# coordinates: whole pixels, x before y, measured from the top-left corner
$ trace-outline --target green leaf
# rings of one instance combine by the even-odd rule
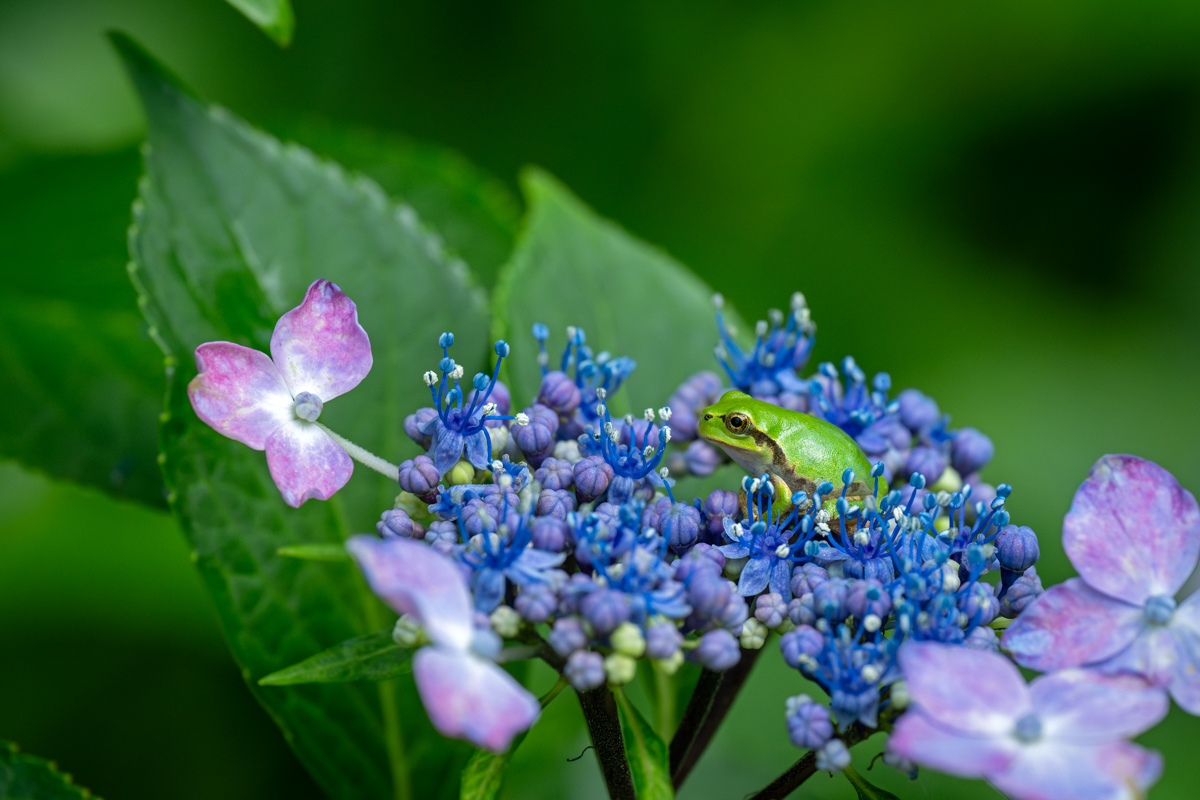
[[[319,543],[313,544],[284,546],[277,549],[278,555],[285,557],[316,561],[339,562],[350,562],[350,557],[343,544]]]
[[[499,279],[494,304],[495,336],[521,345],[531,342],[531,326],[538,321],[547,324],[551,332],[550,346],[556,358],[565,343],[565,329],[569,324],[583,328],[593,349],[632,357],[638,362],[637,372],[612,402],[614,413],[661,406],[684,379],[697,371],[717,369],[710,348],[692,346],[697,342],[716,342],[716,330],[711,302],[712,291],[688,270],[660,250],[638,240],[612,222],[600,218],[556,180],[541,170],[528,169],[521,178],[528,206],[525,229]],[[514,398],[534,398],[541,380],[536,348],[515,345],[506,364]],[[729,309],[726,315],[736,324],[736,315]],[[671,347],[670,342],[686,343],[686,347]]]
[[[54,764],[37,757],[19,753],[17,745],[0,741],[0,800],[78,800],[95,797],[88,790],[72,783],[71,776],[58,771]]]
[[[852,766],[848,766],[842,773],[855,789],[859,800],[900,800],[897,796],[892,793],[877,787],[865,780]]]
[[[53,476],[94,486],[115,495],[160,507],[166,507],[157,457],[156,422],[163,400],[162,355],[146,334],[125,269],[128,256],[124,233],[140,167],[137,151],[131,148],[111,154],[38,159],[0,178],[0,263],[5,265],[5,291],[0,302],[0,374],[5,375],[5,413],[0,419],[0,453]],[[63,235],[64,209],[70,209],[70,236]]]
[[[410,672],[414,648],[397,645],[392,637],[392,628],[349,640],[292,666],[271,674],[259,680],[258,684],[275,686],[305,683],[327,683],[363,680],[386,680]]]
[[[626,753],[637,796],[641,800],[668,800],[674,797],[673,785],[671,781],[667,746],[651,725],[632,704],[620,688],[613,691],[617,701]]]
[[[516,737],[508,750],[501,754],[495,754],[485,750],[477,750],[463,769],[460,782],[460,800],[494,800],[502,786],[503,776],[514,752],[527,736],[524,731]]]
[[[297,146],[284,145],[218,108],[208,107],[181,90],[165,69],[125,36],[113,36],[142,98],[148,122],[146,165],[130,235],[132,273],[151,334],[173,361],[168,415],[160,431],[170,502],[196,552],[197,564],[216,604],[227,640],[248,684],[317,781],[333,798],[453,797],[455,787],[443,779],[466,763],[470,747],[435,736],[410,680],[259,687],[257,680],[351,638],[381,629],[394,617],[369,592],[352,567],[280,557],[279,547],[340,543],[349,532],[371,530],[398,490],[395,483],[361,467],[333,501],[288,509],[270,478],[263,455],[218,434],[196,418],[186,398],[186,384],[195,372],[191,351],[205,341],[226,340],[266,350],[277,316],[298,304],[310,282],[322,276],[338,283],[353,300],[373,343],[374,369],[358,387],[326,405],[321,420],[335,431],[393,462],[420,451],[402,433],[402,417],[428,400],[419,374],[439,356],[435,344],[439,331],[454,329],[463,345],[456,358],[469,372],[482,366],[488,315],[481,291],[472,286],[465,264],[449,259],[420,220],[392,203],[374,182],[348,174]]]
[[[293,11],[289,0],[226,0],[230,4],[261,29],[274,41],[283,48],[289,45],[294,32],[295,22]]]

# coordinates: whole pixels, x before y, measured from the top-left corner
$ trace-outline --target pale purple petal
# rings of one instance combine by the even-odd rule
[[[1044,738],[1035,744],[1022,747],[1007,769],[988,776],[995,787],[1014,800],[1134,800],[1137,796],[1131,787],[1149,788],[1161,771],[1161,757],[1125,742],[1102,745],[1072,745]]]
[[[1091,588],[1079,578],[1072,578],[1048,590],[1031,604],[1008,627],[1002,639],[1002,647],[1012,653],[1015,660],[1023,666],[1043,671],[1079,666],[1111,658],[1133,642],[1143,627],[1143,613],[1140,608],[1110,598]]]
[[[463,450],[463,437],[460,433],[449,429],[439,422],[437,426],[432,445],[432,453],[435,466],[438,470],[440,476],[445,476],[461,458]]]
[[[1099,744],[1136,736],[1161,721],[1168,711],[1169,702],[1164,691],[1153,687],[1135,676],[1108,676],[1091,670],[1069,669],[1038,677],[1029,685],[1033,706],[1041,720],[1045,737],[1080,744],[1088,743]]]
[[[345,546],[357,562],[372,590],[398,613],[414,615],[435,643],[465,650],[472,642],[474,613],[465,578],[453,560],[423,543],[403,538],[381,539],[371,536],[360,535],[349,538]]]
[[[293,399],[282,377],[269,357],[260,351],[227,342],[210,342],[196,348],[195,357],[199,374],[188,384],[188,396],[199,418],[219,432],[258,450],[263,450],[269,437],[282,425],[296,419]]]
[[[903,714],[896,723],[888,741],[888,748],[906,759],[942,772],[962,777],[981,777],[1005,769],[1013,758],[1018,746],[1014,740],[1006,736],[973,736],[947,730],[916,708]]]
[[[1008,735],[1017,720],[1031,709],[1029,692],[1019,671],[1010,661],[999,654],[939,643],[910,641],[900,648],[898,659],[914,705],[945,729],[978,736]]]
[[[353,462],[343,449],[321,428],[311,423],[293,419],[280,427],[268,438],[265,449],[270,474],[288,505],[297,508],[309,499],[327,500],[347,483],[353,471]]]
[[[738,593],[743,596],[752,597],[763,591],[768,586],[770,563],[771,559],[765,556],[754,556],[744,566],[739,578]]]
[[[1172,696],[1183,709],[1194,715],[1200,715],[1200,593],[1195,593],[1185,600],[1176,611],[1169,629],[1174,639],[1177,656],[1174,673],[1169,689]]]
[[[784,603],[790,602],[792,596],[790,583],[792,570],[792,562],[784,559],[778,559],[770,566],[769,579],[769,585],[770,591],[781,595]]]
[[[1171,474],[1156,464],[1133,456],[1111,455],[1099,459],[1078,491],[1064,522],[1063,544],[1072,563],[1088,585],[1112,597],[1138,605],[1155,595],[1171,595],[1180,589],[1197,564],[1200,553],[1200,509],[1191,493],[1182,488]]]
[[[485,613],[490,613],[500,604],[504,597],[505,591],[505,574],[501,571],[489,568],[482,568],[475,571],[471,581],[473,593],[475,608]]]
[[[1102,672],[1110,674],[1131,674],[1140,676],[1151,684],[1161,687],[1167,687],[1171,682],[1178,662],[1175,638],[1167,628],[1158,626],[1146,625],[1130,645],[1112,658],[1088,665]]]
[[[274,330],[270,344],[272,357],[293,395],[308,391],[326,402],[351,390],[368,374],[373,362],[368,335],[358,322],[356,305],[334,284],[326,280],[316,280],[308,289],[301,305],[281,316]]]
[[[494,753],[503,753],[509,746],[514,736],[532,726],[540,715],[541,707],[537,700],[508,674],[494,664],[476,657],[467,652],[437,647],[424,647],[414,657],[414,677],[423,704],[435,728],[444,735],[465,740]]]
[[[485,470],[489,468],[490,440],[486,430],[482,430],[465,438],[465,454],[468,461],[478,469]]]
[[[750,553],[750,549],[748,545],[737,543],[720,546],[716,548],[728,559],[732,559],[748,557]]]

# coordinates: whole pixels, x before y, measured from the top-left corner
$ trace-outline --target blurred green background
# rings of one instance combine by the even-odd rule
[[[296,41],[282,51],[221,0],[0,0],[0,362],[7,398],[0,434],[0,546],[0,736],[50,759],[108,799],[320,796],[242,684],[173,520],[128,498],[155,496],[152,437],[162,359],[145,336],[115,364],[92,346],[142,326],[125,273],[125,230],[140,168],[141,111],[103,32],[117,27],[138,38],[202,94],[254,123],[367,171],[400,195],[372,143],[444,144],[500,179],[491,201],[516,210],[516,171],[527,162],[546,166],[600,212],[677,256],[754,320],[797,288],[806,293],[819,327],[814,363],[853,353],[866,371],[889,370],[897,387],[916,386],[936,397],[958,426],[974,425],[993,437],[998,453],[984,477],[1016,486],[1009,509],[1042,536],[1044,581],[1071,575],[1059,543],[1061,519],[1092,461],[1105,452],[1131,452],[1164,464],[1193,492],[1200,487],[1200,331],[1200,5],[1191,2],[1028,1],[1001,4],[664,0],[652,3],[296,1]],[[737,798],[762,786],[796,758],[784,731],[783,698],[803,689],[772,647],[681,798]],[[513,763],[508,797],[600,797],[594,758],[567,763],[586,743],[576,703],[566,694],[551,707]],[[1163,751],[1169,767],[1152,798],[1194,797],[1192,754],[1200,742],[1200,721],[1176,711],[1142,741]],[[879,767],[870,774],[903,797],[999,796],[983,785],[924,775],[913,785]],[[473,267],[488,285],[506,253],[491,239],[475,247]],[[798,796],[848,797],[847,784],[818,775]]]

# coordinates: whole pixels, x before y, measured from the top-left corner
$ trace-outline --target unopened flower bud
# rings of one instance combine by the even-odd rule
[[[640,657],[645,653],[647,645],[646,639],[637,625],[631,622],[624,622],[615,629],[610,636],[610,643],[613,649],[617,652],[635,659]]]

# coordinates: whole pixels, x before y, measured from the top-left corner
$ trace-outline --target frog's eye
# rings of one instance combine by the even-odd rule
[[[731,433],[738,434],[743,434],[747,432],[751,426],[751,422],[749,417],[742,413],[733,413],[725,416],[725,423],[727,428]]]

